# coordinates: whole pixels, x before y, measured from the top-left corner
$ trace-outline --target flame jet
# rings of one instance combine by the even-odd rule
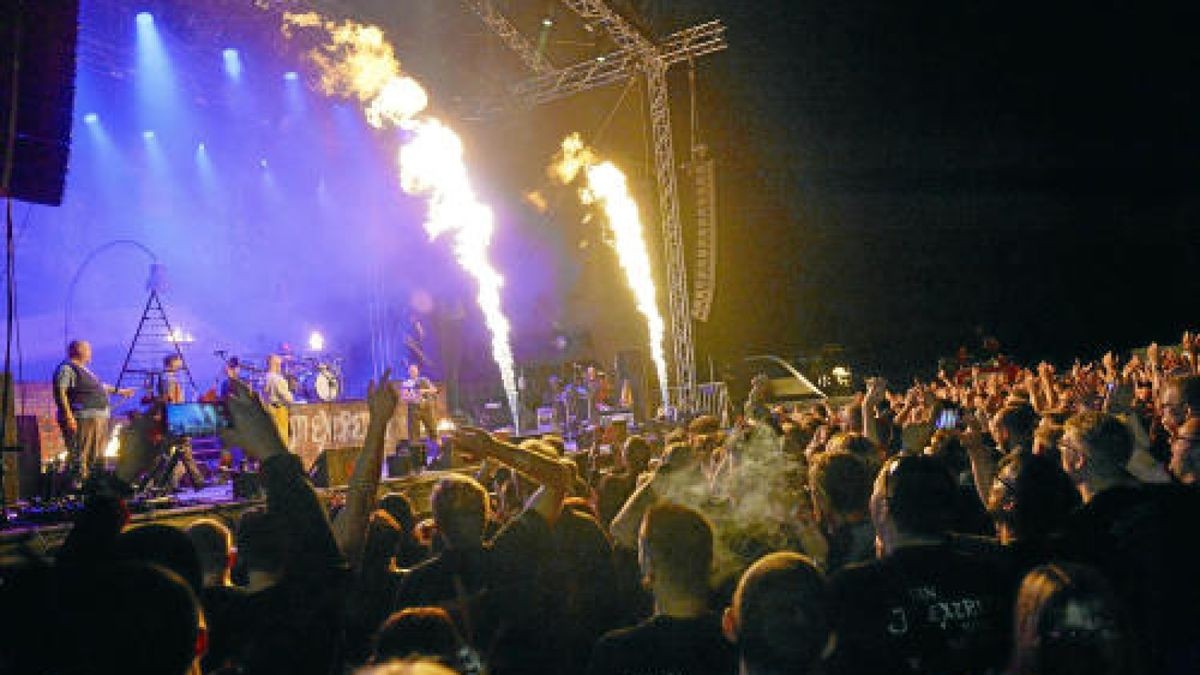
[[[657,373],[662,405],[665,409],[669,404],[668,384],[664,351],[665,324],[657,305],[656,292],[649,254],[637,205],[630,193],[624,173],[609,161],[602,161],[593,150],[586,146],[577,132],[563,140],[561,151],[550,168],[551,176],[568,186],[582,176],[582,185],[579,190],[580,199],[586,205],[597,205],[604,213],[613,236],[610,243],[616,251],[628,284],[634,294],[638,310],[644,317],[647,324],[651,354]]]
[[[429,98],[420,83],[402,73],[399,61],[380,28],[348,21],[334,22],[314,13],[284,13],[282,31],[289,40],[302,30],[315,31],[323,40],[306,54],[318,73],[317,87],[327,95],[357,99],[369,124],[378,128],[399,127],[411,132],[411,138],[398,150],[401,188],[407,193],[426,197],[429,206],[424,227],[431,240],[450,233],[457,262],[477,280],[477,300],[490,333],[493,358],[497,364],[514,422],[518,415],[516,383],[510,339],[510,325],[501,307],[500,290],[504,281],[488,257],[495,222],[491,208],[480,202],[471,186],[460,137],[448,126],[424,112]]]

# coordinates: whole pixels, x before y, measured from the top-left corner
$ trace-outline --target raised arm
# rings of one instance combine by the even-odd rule
[[[363,447],[356,460],[350,481],[345,508],[338,513],[333,522],[333,530],[336,540],[352,566],[360,564],[369,518],[374,509],[381,475],[387,427],[395,412],[399,397],[390,379],[390,368],[384,372],[377,386],[374,381],[369,382],[368,393],[369,423]]]
[[[268,511],[281,519],[288,534],[288,574],[294,577],[319,577],[345,568],[345,561],[333,535],[327,515],[304,472],[299,458],[288,452],[274,422],[265,409],[260,398],[240,382],[232,382],[232,393],[226,403],[233,426],[221,432],[225,444],[244,448],[251,457],[260,460]]]
[[[862,422],[864,435],[878,446],[884,446],[882,436],[879,431],[876,415],[877,403],[884,398],[886,387],[886,382],[880,378],[872,378],[868,380],[866,392],[861,405]]]
[[[499,440],[482,429],[464,426],[453,436],[459,448],[469,453],[498,461],[545,487],[530,499],[525,508],[539,512],[549,523],[557,518],[562,501],[573,485],[574,473],[570,465],[555,458]]]

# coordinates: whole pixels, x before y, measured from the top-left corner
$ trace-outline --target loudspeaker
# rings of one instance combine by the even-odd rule
[[[0,0],[0,190],[4,189],[4,168],[9,166],[8,192],[13,198],[54,206],[61,204],[68,160],[73,109],[79,0]],[[9,135],[15,113],[15,135]]]
[[[263,496],[260,478],[258,472],[235,472],[233,475],[232,486],[234,499],[255,499]]]
[[[349,447],[345,448],[335,448],[322,450],[314,461],[309,473],[311,480],[316,487],[342,487],[347,485],[361,448]]]

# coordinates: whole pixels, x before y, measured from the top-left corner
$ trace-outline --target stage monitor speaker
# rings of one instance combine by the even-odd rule
[[[237,499],[255,499],[263,497],[263,493],[261,485],[261,481],[257,472],[250,472],[243,471],[232,473],[232,482],[233,496]]]
[[[62,202],[69,151],[73,111],[79,0],[0,0],[0,192],[7,186],[9,196],[21,200],[55,206]]]
[[[413,466],[411,456],[406,452],[402,454],[398,453],[389,455],[385,458],[387,471],[388,478],[397,478],[409,475],[412,471]]]
[[[334,448],[322,450],[315,460],[309,472],[310,478],[316,487],[343,487],[347,485],[352,474],[354,466],[361,448],[352,447]]]

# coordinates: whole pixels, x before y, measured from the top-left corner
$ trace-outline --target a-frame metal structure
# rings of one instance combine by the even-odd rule
[[[193,393],[198,391],[184,355],[180,347],[179,337],[174,332],[157,291],[151,289],[136,330],[117,380],[116,388],[120,388],[132,384],[142,387],[152,386],[154,379],[162,373],[163,357],[174,354],[179,356],[183,364],[182,370]]]

